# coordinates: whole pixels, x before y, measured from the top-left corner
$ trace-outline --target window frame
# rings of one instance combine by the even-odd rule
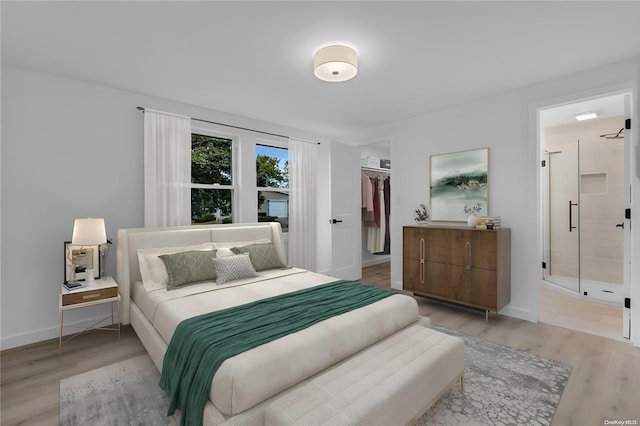
[[[289,145],[287,140],[287,142],[270,139],[257,138],[255,142],[254,157],[254,161],[257,156],[257,147],[262,146],[278,148],[285,149],[287,150],[287,161],[289,161],[288,150],[289,152]],[[256,203],[256,211],[259,212],[259,207],[257,204],[258,197],[260,192],[283,192],[287,194],[287,203],[289,202],[290,192],[290,186],[285,188],[273,187],[257,187],[257,177],[256,175],[256,191],[255,195]],[[289,212],[289,204],[287,204],[287,221],[290,217]],[[282,229],[282,233],[288,233],[288,226],[286,229]]]
[[[205,184],[189,182],[189,190],[196,189],[219,190],[232,190],[231,205],[231,216],[233,224],[238,222],[238,216],[237,207],[239,203],[239,191],[238,182],[239,180],[237,175],[239,171],[238,162],[238,136],[224,132],[216,131],[202,127],[196,127],[192,126],[191,130],[191,134],[213,137],[213,138],[226,139],[231,141],[231,185],[215,183],[211,184]],[[192,211],[190,216],[192,216]]]

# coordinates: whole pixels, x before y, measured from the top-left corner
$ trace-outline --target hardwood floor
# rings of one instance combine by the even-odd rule
[[[607,420],[640,420],[640,405],[637,398],[640,393],[640,349],[618,341],[544,324],[537,324],[492,314],[486,324],[483,312],[445,304],[418,297],[421,314],[429,316],[433,323],[573,365],[573,370],[556,411],[552,424],[559,426],[571,425],[600,426]],[[0,354],[1,374],[0,422],[3,426],[18,425],[57,425],[59,417],[59,383],[60,379],[146,353],[131,327],[123,327],[122,337],[119,343],[113,333],[94,331],[64,344],[62,356],[58,357],[58,343],[56,339],[20,348],[4,351]],[[376,286],[390,288],[389,263],[365,268],[362,281]]]
[[[63,345],[62,354],[58,356],[58,338],[28,346],[4,351],[0,354],[1,395],[0,400],[0,422],[1,426],[18,425],[34,425],[51,426],[59,424],[59,380],[146,353],[138,337],[130,326],[123,326],[121,332],[120,342],[115,334],[110,332],[92,331],[71,340]]]
[[[613,339],[623,341],[622,332],[622,326],[623,316],[622,307],[582,300],[575,298],[543,285],[540,294],[540,322]]]

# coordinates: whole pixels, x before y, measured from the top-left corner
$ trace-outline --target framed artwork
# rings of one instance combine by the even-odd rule
[[[478,216],[489,216],[488,208],[489,198],[488,190],[489,148],[478,149],[430,156],[430,198],[432,221],[466,221],[467,216],[464,212],[465,207],[479,206]]]
[[[75,269],[75,280],[80,281],[85,281],[87,277],[87,270],[93,270],[93,274],[96,279],[100,277],[99,245],[81,246],[72,244],[70,241],[64,241],[64,283],[68,283],[71,278],[73,270]]]

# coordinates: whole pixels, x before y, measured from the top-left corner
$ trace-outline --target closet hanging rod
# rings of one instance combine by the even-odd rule
[[[253,129],[217,122],[197,118],[189,117],[193,120],[206,123],[228,127],[258,133],[278,137],[289,139],[294,139],[303,142],[316,144],[320,146],[320,142],[298,138],[292,138],[288,136]],[[146,109],[140,106],[137,106],[136,109],[144,113]]]

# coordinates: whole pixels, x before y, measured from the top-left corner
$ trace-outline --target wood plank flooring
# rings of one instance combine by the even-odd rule
[[[573,369],[552,423],[558,426],[572,425],[601,426],[607,420],[637,420],[640,424],[640,350],[625,343],[544,324],[535,324],[525,321],[491,314],[488,324],[484,319],[484,312],[449,305],[417,297],[421,314],[428,316],[437,324],[523,350],[571,364]],[[0,423],[4,426],[19,425],[59,425],[59,383],[61,379],[146,353],[131,327],[124,327],[120,341],[111,333],[95,331],[72,340],[63,346],[63,353],[59,358],[57,338],[25,347],[3,351],[0,355],[1,369]],[[382,287],[389,288],[389,263],[366,268],[363,272],[363,282]]]
[[[622,307],[592,302],[575,298],[543,285],[540,294],[540,313],[539,322],[549,324],[623,341],[622,332],[622,324],[623,318]]]
[[[0,407],[0,422],[1,426],[16,425],[34,425],[51,426],[59,424],[59,383],[62,378],[68,377],[147,353],[131,326],[123,326],[121,332],[121,338],[119,342],[116,333],[95,330],[74,338],[63,345],[62,354],[58,356],[58,338],[27,346],[3,351],[0,355],[0,382],[1,386]]]

